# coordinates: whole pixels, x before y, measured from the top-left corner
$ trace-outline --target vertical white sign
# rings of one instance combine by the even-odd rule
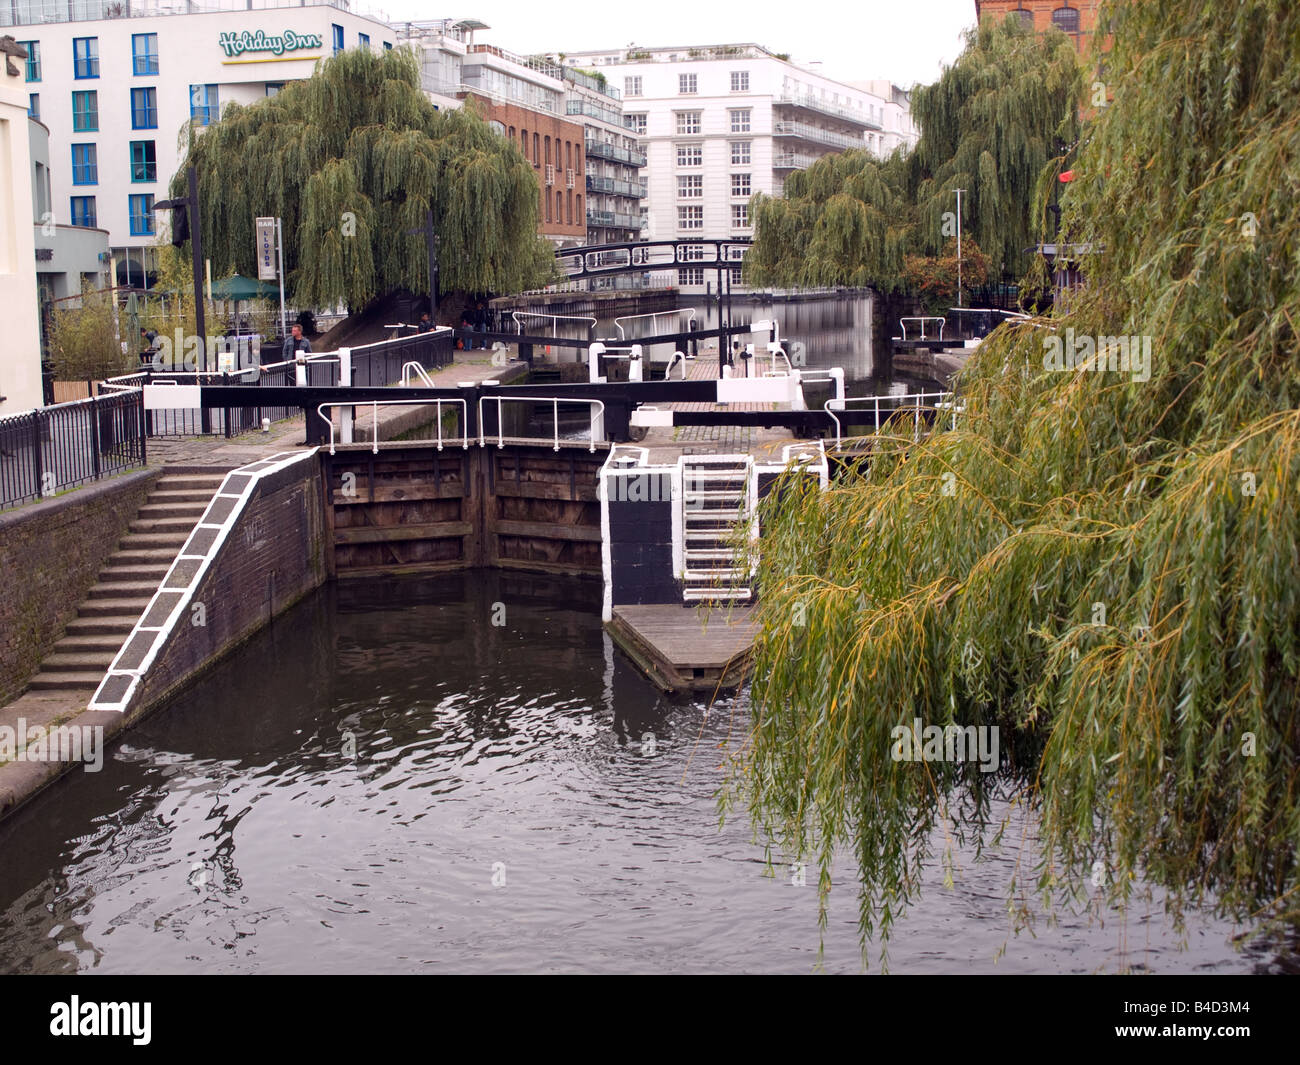
[[[272,217],[257,217],[256,222],[257,256],[258,266],[258,280],[269,281],[277,279],[276,256],[276,219]]]

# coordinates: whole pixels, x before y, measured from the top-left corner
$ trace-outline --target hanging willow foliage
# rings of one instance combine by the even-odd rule
[[[746,259],[747,277],[753,284],[874,286],[889,290],[903,285],[903,257],[909,254],[938,255],[955,228],[943,217],[957,208],[953,189],[963,187],[962,226],[986,253],[995,272],[1023,272],[1028,263],[1023,250],[1036,241],[1041,214],[1031,215],[1032,192],[1056,155],[1058,145],[1072,146],[1078,138],[1077,110],[1084,81],[1073,43],[1059,30],[1036,35],[1013,16],[1000,24],[991,19],[969,32],[963,53],[935,84],[912,90],[910,110],[922,133],[914,150],[879,160],[862,150],[828,156],[788,178],[782,199],[758,195],[753,205],[757,239]]]
[[[1122,906],[1138,884],[1162,886],[1176,920],[1188,906],[1208,905],[1233,918],[1296,921],[1300,828],[1300,395],[1300,209],[1293,188],[1300,161],[1300,9],[1290,0],[1140,0],[1116,6],[1109,70],[1113,102],[1092,120],[1065,205],[1067,231],[1092,244],[1086,288],[1057,316],[1002,327],[982,345],[957,382],[966,407],[958,428],[913,444],[910,431],[885,437],[868,468],[823,494],[790,488],[768,504],[761,568],[763,632],[755,659],[755,720],[736,780],[766,835],[793,855],[821,858],[825,888],[835,847],[850,847],[860,870],[862,943],[887,931],[913,894],[934,827],[984,833],[992,788],[1011,790],[1035,816],[1043,856],[1035,871],[1044,903],[1056,906],[1090,892],[1100,869],[1106,899]],[[972,764],[895,762],[890,730],[913,722],[998,726],[1003,770],[995,780]],[[1128,335],[1152,346],[1149,368],[1050,370],[1053,340]]]
[[[219,121],[191,139],[188,158],[199,170],[205,252],[219,273],[255,271],[255,217],[280,216],[283,220],[287,280],[296,303],[318,307],[342,301],[356,308],[378,294],[399,287],[427,291],[428,273],[424,236],[407,232],[424,226],[431,208],[439,241],[439,282],[444,290],[512,292],[546,283],[555,271],[551,245],[537,235],[537,186],[533,170],[515,146],[496,134],[469,108],[447,112],[435,109],[421,91],[418,61],[405,49],[377,54],[354,48],[321,63],[311,79],[286,85],[278,95],[250,106],[228,105]],[[184,195],[184,167],[173,184],[173,195]]]

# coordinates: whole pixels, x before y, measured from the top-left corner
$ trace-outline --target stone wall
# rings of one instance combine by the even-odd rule
[[[30,504],[17,510],[0,513],[0,568],[4,591],[0,596],[0,706],[18,697],[77,611],[109,555],[113,553],[161,472],[145,470],[85,486],[63,496]]]

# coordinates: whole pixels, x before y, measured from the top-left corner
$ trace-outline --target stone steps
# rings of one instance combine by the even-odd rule
[[[110,556],[66,630],[29,683],[29,690],[44,692],[84,692],[96,689],[125,640],[148,605],[157,588],[224,479],[224,474],[191,471],[163,475],[129,524],[127,534],[120,539],[117,552]]]

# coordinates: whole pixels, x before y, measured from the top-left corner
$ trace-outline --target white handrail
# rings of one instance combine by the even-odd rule
[[[321,403],[317,408],[317,414],[330,428],[330,454],[335,455],[334,425],[331,418],[325,414],[326,408],[349,408],[368,405],[372,406],[372,453],[377,454],[379,450],[377,412],[379,407],[396,406],[419,406],[436,405],[437,409],[436,419],[437,429],[436,445],[439,451],[444,449],[441,414],[441,405],[461,405],[461,447],[468,450],[469,444],[467,429],[467,402],[462,399],[449,399],[435,398],[418,400],[373,400],[366,402],[345,401]],[[417,441],[404,440],[391,442],[406,445]]]
[[[680,366],[680,380],[687,380],[686,356],[680,351],[675,351],[664,371],[664,380],[671,380],[671,372],[674,366]]]
[[[504,432],[502,423],[500,403],[505,402],[538,403],[551,402],[553,407],[553,450],[558,452],[560,448],[558,432],[558,403],[586,404],[599,409],[592,411],[589,452],[595,452],[597,443],[596,426],[598,420],[603,430],[603,417],[605,405],[602,401],[591,399],[548,397],[519,397],[488,395],[479,398],[479,424],[480,446],[487,446],[487,441],[483,426],[483,402],[494,401],[498,403],[498,449],[504,448]]]
[[[942,341],[943,337],[943,330],[947,320],[940,316],[901,317],[900,319],[903,336],[895,339],[907,340],[907,322],[919,322],[921,333],[920,340],[931,339],[926,337],[926,322],[940,322],[938,335],[935,339]]]
[[[668,310],[616,317],[613,321],[619,335],[618,339],[627,340],[622,323],[648,318],[655,319],[659,316],[678,315],[687,314],[687,332],[692,331],[698,315],[696,308],[678,308]]]
[[[401,383],[403,387],[410,387],[410,382],[411,372],[413,369],[426,387],[436,387],[431,378],[420,363],[415,361],[404,363],[402,370],[402,378]]]
[[[849,404],[872,404],[874,409],[876,429],[880,427],[881,400],[885,401],[886,415],[910,408],[914,410],[914,440],[919,438],[920,412],[923,408],[923,401],[934,399],[934,404],[925,404],[936,410],[951,410],[953,414],[953,425],[956,426],[956,415],[965,409],[956,405],[954,393],[950,391],[909,393],[904,395],[879,395],[828,399],[824,409],[836,425],[836,447],[842,442],[842,425],[835,412],[843,412]]]
[[[589,316],[581,316],[550,314],[539,312],[513,311],[511,314],[516,326],[517,335],[523,335],[523,326],[519,319],[521,315],[528,317],[538,317],[550,320],[553,333],[559,320],[588,322],[588,335],[594,329],[597,323],[597,319]]]

